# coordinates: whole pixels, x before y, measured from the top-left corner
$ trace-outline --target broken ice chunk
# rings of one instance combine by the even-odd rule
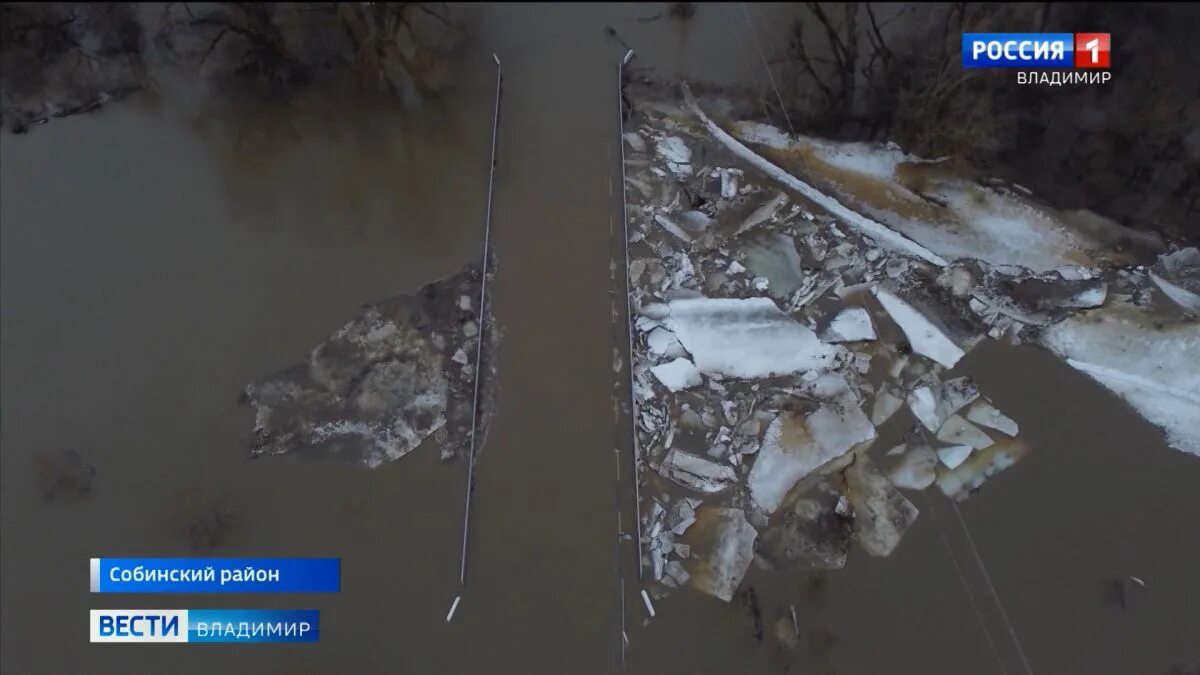
[[[837,314],[822,335],[822,339],[828,342],[847,342],[876,340],[876,333],[867,310],[861,307],[850,307]]]
[[[707,494],[714,494],[728,489],[737,479],[734,468],[713,462],[705,458],[678,450],[672,449],[662,463],[661,471],[666,477],[683,486]]]
[[[938,414],[938,404],[932,388],[925,386],[914,389],[907,397],[908,406],[915,417],[930,431],[936,431],[941,425],[942,419]]]
[[[661,320],[672,331],[695,360],[695,365],[701,372],[740,378],[757,378],[800,373],[810,370],[828,370],[841,348],[821,342],[814,333],[785,314],[768,298],[724,298],[716,299],[701,297],[672,300],[667,303],[649,305],[642,310],[650,317]]]
[[[1067,319],[1046,329],[1040,338],[1043,345],[1121,397],[1145,418],[1165,431],[1169,445],[1185,452],[1200,455],[1200,325],[1195,321],[1183,321],[1123,303],[1114,303]]]
[[[802,261],[796,249],[794,239],[789,235],[781,233],[768,233],[764,232],[752,238],[742,246],[745,253],[745,266],[758,277],[767,280],[762,289],[757,286],[759,279],[755,279],[756,289],[762,291],[769,289],[772,296],[782,299],[791,295],[805,283],[807,277],[802,268]]]
[[[444,337],[454,333],[460,297],[476,283],[476,274],[468,268],[454,276],[422,286],[416,293],[401,295],[365,307],[360,315],[339,328],[329,339],[311,351],[305,361],[245,385],[245,401],[256,409],[253,455],[301,452],[338,456],[374,468],[404,456],[435,432],[447,428],[443,451],[461,443],[462,399],[447,377],[446,367],[458,346]],[[462,372],[455,366],[456,380]]]
[[[643,138],[635,132],[625,132],[623,135],[623,139],[627,142],[632,150],[636,152],[644,152],[646,148]]]
[[[1182,287],[1172,283],[1164,278],[1152,272],[1149,275],[1152,280],[1167,297],[1184,309],[1194,314],[1200,314],[1200,294],[1193,293]]]
[[[725,199],[730,199],[736,197],[738,192],[738,183],[736,170],[724,169],[720,169],[721,191],[721,197]]]
[[[854,525],[855,535],[862,547],[871,555],[878,557],[888,556],[898,545],[904,534],[918,516],[919,511],[874,465],[866,455],[862,454],[844,471],[848,499],[854,511]]]
[[[1017,435],[1019,428],[1017,423],[986,401],[980,400],[974,403],[967,409],[966,418],[970,421],[982,426],[997,430],[1011,437]]]
[[[976,449],[981,449],[989,446],[994,442],[987,434],[957,414],[949,417],[937,433],[938,440],[958,445],[966,445]]]
[[[719,507],[703,507],[697,511],[696,542],[692,544],[691,554],[698,559],[693,568],[690,581],[693,587],[727,602],[731,600],[751,564],[757,532],[740,509]]]
[[[676,174],[685,175],[691,172],[690,162],[692,154],[686,143],[680,138],[676,136],[670,136],[658,140],[656,144],[657,154],[665,160],[669,169]]]
[[[908,396],[907,402],[915,417],[931,432],[935,432],[941,428],[946,418],[957,412],[963,407],[979,397],[978,389],[968,377],[959,377],[940,384],[929,384],[915,388]]]
[[[1074,295],[1059,302],[1059,306],[1067,308],[1091,308],[1098,307],[1104,304],[1107,296],[1107,285],[1103,283],[1095,283],[1085,288]]]
[[[1154,272],[1150,272],[1149,276],[1165,295],[1184,309],[1194,314],[1200,314],[1200,249],[1189,247],[1161,257]]]
[[[937,454],[931,449],[922,445],[907,449],[900,457],[886,472],[887,478],[897,487],[907,489],[922,490],[933,484],[936,478],[936,466],[939,460]]]
[[[989,477],[1011,466],[1028,452],[1028,446],[1016,439],[1005,439],[985,449],[975,453],[954,470],[938,469],[937,485],[943,494],[959,501],[966,499],[970,492],[982,485]]]
[[[876,396],[872,406],[870,420],[873,425],[879,426],[886,422],[901,406],[905,402],[896,394],[898,393],[893,387],[883,387]]]
[[[663,328],[659,327],[650,331],[647,336],[647,345],[650,352],[655,355],[670,358],[675,358],[685,356],[685,351],[675,336],[669,331]]]
[[[641,332],[648,332],[661,325],[659,323],[645,316],[638,316],[635,322],[635,328]]]
[[[777,192],[774,197],[764,203],[754,210],[738,228],[735,232],[735,236],[743,233],[759,225],[772,219],[783,205],[788,201],[787,195],[781,192]]]
[[[667,563],[665,567],[665,577],[670,579],[678,585],[683,585],[687,583],[690,577],[680,562],[676,560],[672,560]]]
[[[691,362],[685,358],[677,358],[672,361],[654,367],[650,369],[656,378],[670,391],[675,392],[701,384],[702,380],[701,374]]]
[[[973,448],[969,445],[956,445],[946,447],[938,448],[937,453],[938,458],[944,466],[952,470],[961,465],[973,452]]]
[[[842,456],[856,444],[875,438],[875,429],[854,401],[847,399],[842,401],[824,404],[807,417],[788,412],[780,415],[767,428],[758,457],[749,475],[748,484],[754,504],[768,514],[778,509],[787,494],[798,481],[832,460]]]
[[[703,233],[709,227],[712,219],[706,214],[700,211],[692,210],[679,214],[677,222],[681,227],[690,232],[697,234]]]
[[[836,513],[840,495],[831,491],[798,500],[792,508],[783,514],[781,521],[765,530],[759,539],[756,548],[763,561],[777,569],[786,569],[798,566],[809,569],[839,569],[844,567],[847,559],[852,528],[848,519]]]
[[[887,289],[875,288],[874,294],[884,308],[905,334],[914,352],[927,357],[947,368],[953,367],[964,355],[964,351],[941,330],[911,305]]]
[[[667,526],[674,535],[683,535],[690,526],[696,521],[695,514],[695,507],[699,505],[700,501],[696,499],[688,498],[681,498],[674,503],[670,512],[667,518]]]
[[[940,400],[941,412],[945,415],[952,415],[979,397],[979,390],[969,377],[959,377],[944,381],[940,388]]]
[[[469,359],[467,355],[464,350],[460,348],[454,354],[451,359],[452,361],[461,365],[466,365],[469,363]]]
[[[667,231],[687,244],[692,242],[692,237],[677,223],[669,217],[663,214],[656,214],[653,219]]]

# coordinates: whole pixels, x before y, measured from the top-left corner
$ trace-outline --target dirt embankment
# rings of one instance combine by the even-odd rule
[[[945,3],[897,7],[874,3],[808,3],[808,13],[794,24],[784,60],[783,90],[798,130],[845,140],[893,140],[909,151],[925,157],[950,157],[994,177],[1025,185],[1062,208],[1089,208],[1134,227],[1193,242],[1200,240],[1200,76],[1200,53],[1191,41],[1200,28],[1200,6],[1159,3]],[[960,64],[960,37],[963,32],[1069,32],[1083,30],[1112,31],[1112,80],[1105,85],[1018,85],[1014,70],[964,70]]]

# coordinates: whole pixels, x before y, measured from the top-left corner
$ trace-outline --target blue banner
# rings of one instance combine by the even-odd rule
[[[319,642],[319,610],[229,610],[219,609],[215,610],[188,610],[188,643],[230,643]]]
[[[339,592],[341,579],[340,558],[93,558],[90,562],[91,592],[108,593],[276,593]]]
[[[962,33],[962,64],[964,68],[999,68],[1012,67],[1035,68],[1074,68],[1074,33]]]
[[[89,640],[98,643],[244,643],[319,642],[319,611],[308,609],[261,610],[221,609],[205,610],[151,609],[107,609],[90,611]]]

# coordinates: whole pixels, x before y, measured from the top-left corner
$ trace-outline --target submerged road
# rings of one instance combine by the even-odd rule
[[[612,476],[611,333],[608,292],[611,153],[614,148],[614,48],[589,13],[558,6],[505,7],[505,24],[520,29],[496,37],[505,72],[491,236],[498,269],[490,300],[502,334],[498,358],[498,410],[476,464],[468,585],[455,620],[456,628],[470,634],[487,634],[486,648],[464,649],[453,655],[457,672],[557,672],[568,663],[572,672],[612,672],[616,657],[613,629],[617,608],[613,574],[615,525],[612,481],[597,478]]]
[[[726,32],[729,19],[742,20],[733,5],[722,7],[691,23],[666,20],[642,21],[655,13],[639,6],[518,5],[489,8],[480,48],[499,54],[504,74],[491,237],[497,268],[488,298],[502,336],[498,353],[497,410],[475,466],[466,585],[451,630],[463,636],[486,636],[486,645],[449,654],[457,672],[560,672],[568,663],[572,672],[611,672],[622,667],[621,624],[628,623],[630,669],[635,668],[646,611],[639,594],[635,540],[617,543],[619,510],[623,532],[636,533],[628,417],[614,419],[613,394],[628,399],[628,336],[625,322],[617,65],[630,46],[639,49],[634,65],[652,65],[659,74],[735,81],[762,67],[747,51],[730,60],[705,47]],[[624,365],[614,369],[614,349]]]

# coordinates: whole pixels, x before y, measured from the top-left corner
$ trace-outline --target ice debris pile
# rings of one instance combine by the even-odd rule
[[[463,455],[471,429],[477,346],[480,332],[478,308],[479,271],[469,266],[453,276],[424,285],[413,295],[401,295],[364,307],[363,311],[310,353],[308,360],[246,385],[244,399],[256,409],[253,455],[294,452],[333,455],[374,468],[404,456],[433,434],[440,443],[443,460]],[[496,332],[489,329],[482,354],[481,410],[489,410],[491,357]],[[488,416],[481,414],[479,422],[481,434]]]
[[[1017,422],[995,406],[968,376],[950,371],[984,338],[1040,343],[1121,396],[1162,429],[1177,449],[1200,454],[1200,333],[1198,325],[1200,262],[1194,248],[1165,255],[1151,268],[1130,266],[1131,256],[1162,245],[1092,214],[1067,216],[1037,204],[1018,187],[959,180],[937,164],[909,157],[893,146],[829,143],[795,137],[761,123],[715,123],[705,107],[730,118],[735,105],[719,98],[698,102],[684,86],[682,98],[650,82],[627,87],[634,110],[623,131],[630,248],[628,270],[634,319],[632,379],[643,500],[640,536],[653,596],[687,584],[728,602],[750,569],[830,569],[844,567],[853,541],[872,556],[894,552],[919,512],[903,491],[933,488],[960,501],[1029,452]]]

